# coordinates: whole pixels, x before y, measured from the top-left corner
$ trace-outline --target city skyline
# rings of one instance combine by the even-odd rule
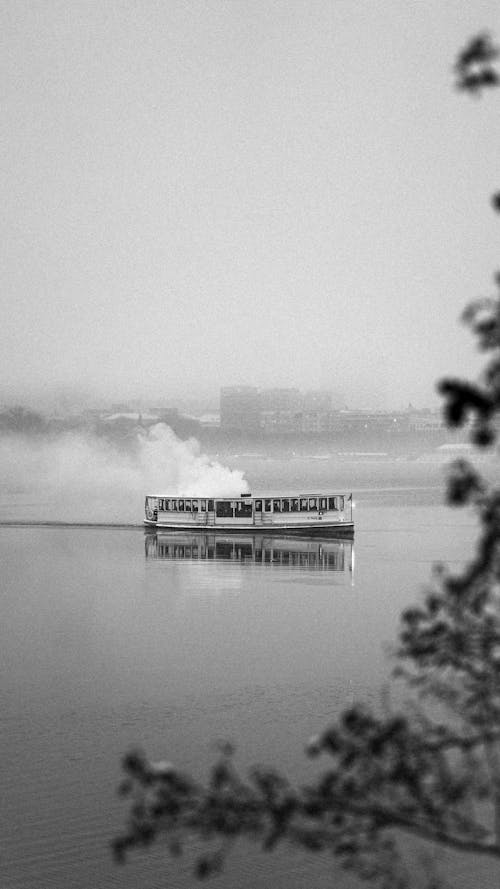
[[[205,397],[201,396],[181,398],[169,397],[164,394],[156,398],[127,398],[120,400],[97,398],[81,393],[79,398],[74,398],[66,392],[61,393],[61,398],[34,402],[0,402],[0,413],[14,413],[26,411],[42,416],[78,416],[143,415],[147,419],[161,416],[163,422],[169,413],[195,419],[211,417],[214,421],[222,416],[224,399],[251,398],[251,409],[256,409],[262,417],[278,414],[339,414],[343,413],[381,415],[427,414],[442,417],[441,406],[404,404],[381,408],[374,405],[361,406],[347,403],[338,392],[326,389],[316,390],[305,390],[287,387],[257,387],[245,385],[221,387],[218,393]],[[243,415],[245,411],[244,402],[236,408]]]

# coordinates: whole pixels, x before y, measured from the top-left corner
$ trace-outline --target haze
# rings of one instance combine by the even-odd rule
[[[500,182],[500,117],[495,94],[476,102],[453,91],[452,63],[469,36],[485,29],[500,35],[497,2],[346,2],[266,2],[14,2],[1,5],[3,145],[2,150],[2,322],[0,326],[0,401],[66,386],[120,398],[143,396],[160,398],[218,392],[220,386],[240,383],[336,389],[350,405],[389,407],[405,403],[432,404],[436,378],[445,373],[473,374],[477,366],[471,338],[457,321],[467,301],[489,291],[498,251],[498,224],[488,200]]]

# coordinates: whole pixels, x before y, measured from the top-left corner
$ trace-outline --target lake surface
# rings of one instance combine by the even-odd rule
[[[318,768],[303,756],[304,743],[354,700],[377,701],[391,668],[385,647],[394,640],[400,609],[417,598],[437,559],[457,568],[470,555],[475,534],[473,515],[444,507],[441,465],[389,460],[296,459],[284,462],[248,456],[233,459],[257,488],[321,487],[354,490],[356,530],[354,543],[285,542],[277,540],[233,542],[145,535],[141,527],[85,527],[36,524],[55,517],[43,500],[25,492],[4,492],[0,509],[4,524],[0,526],[1,594],[1,767],[0,886],[4,889],[83,889],[185,887],[194,885],[189,858],[174,863],[159,851],[134,855],[123,869],[111,862],[108,844],[124,823],[125,807],[116,795],[122,753],[139,744],[154,758],[167,758],[202,777],[213,758],[216,739],[232,739],[242,769],[256,762],[276,764],[300,782]],[[241,846],[231,855],[224,875],[211,883],[216,887],[274,887],[278,889],[355,885],[327,859],[287,850],[268,856]],[[137,522],[142,521],[141,503],[137,503]]]

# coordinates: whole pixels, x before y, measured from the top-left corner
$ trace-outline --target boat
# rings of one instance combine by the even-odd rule
[[[282,534],[268,535],[259,533],[247,534],[212,532],[189,532],[147,529],[145,536],[145,555],[147,559],[173,561],[181,560],[203,562],[224,561],[275,567],[282,567],[331,572],[353,572],[354,566],[353,541],[348,539],[329,536],[321,538],[316,535],[310,537],[294,535],[291,539]]]
[[[220,531],[232,533],[244,532],[295,535],[310,535],[314,534],[352,537],[354,532],[352,493],[323,493],[277,494],[254,495],[243,493],[238,497],[220,497],[214,498],[185,496],[147,495],[145,499],[145,527],[151,528],[186,531],[201,530]]]

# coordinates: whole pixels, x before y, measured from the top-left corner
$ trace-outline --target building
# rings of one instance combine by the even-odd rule
[[[199,418],[200,429],[220,429],[220,413],[215,411],[203,413]]]
[[[294,412],[299,410],[301,406],[301,394],[299,390],[295,388],[271,388],[260,390],[260,408],[261,412],[270,413],[281,413],[285,414]]]
[[[289,410],[275,411],[261,411],[260,418],[262,431],[267,435],[289,435],[301,431],[301,412]]]
[[[303,434],[310,435],[322,435],[330,432],[336,428],[336,413],[329,410],[323,410],[311,408],[305,408],[301,414],[300,423],[300,430]]]
[[[432,411],[424,409],[422,410],[409,412],[408,423],[411,431],[419,433],[432,433],[441,432],[445,429],[445,425],[441,411]]]

